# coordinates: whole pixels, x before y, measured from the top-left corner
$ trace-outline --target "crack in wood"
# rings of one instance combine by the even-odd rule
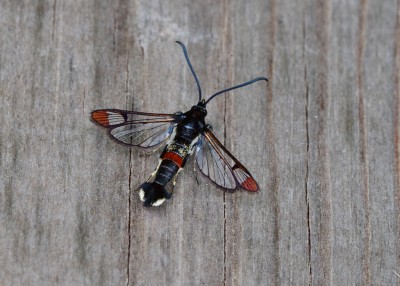
[[[226,233],[227,228],[226,209],[226,192],[224,192],[223,195],[223,224],[224,222],[223,231],[223,244],[224,248],[223,263],[223,277],[224,285],[226,285],[226,272],[227,268],[226,263],[227,252]],[[223,130],[224,134],[224,142],[226,145],[226,116],[227,112],[226,107],[226,103],[227,101],[225,96],[224,98],[224,126]]]
[[[280,184],[277,157],[277,153],[275,145],[276,139],[274,116],[274,108],[273,104],[274,92],[272,85],[268,84],[267,91],[267,105],[266,109],[267,119],[267,126],[266,130],[268,147],[270,151],[270,162],[269,169],[270,173],[268,186],[271,192],[271,197],[273,218],[273,225],[274,225],[272,237],[274,253],[273,273],[274,273],[273,283],[279,285],[281,280],[280,274],[281,270],[280,243],[280,220],[281,216],[280,209],[280,201],[279,190]],[[270,28],[268,32],[270,36],[271,42],[268,53],[270,57],[268,72],[268,76],[273,78],[275,69],[274,64],[274,59],[276,47],[277,27],[278,12],[277,11],[277,1],[271,1],[270,14],[270,20],[269,24]]]
[[[308,285],[312,285],[312,270],[311,257],[312,253],[311,234],[311,227],[310,208],[308,188],[309,172],[309,160],[310,154],[309,145],[310,141],[309,126],[309,113],[308,109],[309,101],[309,89],[307,73],[307,66],[305,63],[304,68],[304,81],[306,86],[305,97],[305,106],[306,142],[306,153],[305,164],[306,168],[305,181],[305,191],[306,211],[308,243],[308,270],[309,276],[308,281]],[[303,25],[303,59],[305,60],[306,36],[306,24],[304,18]]]
[[[395,102],[394,121],[394,136],[395,170],[395,197],[397,217],[400,217],[400,175],[399,138],[399,124],[400,102],[400,75],[400,12],[400,2],[398,1],[397,13],[396,20],[396,26],[394,38],[396,39],[394,53],[395,64],[394,91]],[[400,268],[400,251],[397,251],[397,264]],[[400,220],[397,220],[397,230],[400,235]],[[397,243],[397,249],[400,250],[400,240]],[[395,272],[394,273],[400,278],[400,275]]]
[[[131,187],[132,167],[132,149],[129,149],[129,169],[128,188],[129,193],[128,196],[128,244],[127,263],[127,272],[126,270],[127,276],[127,286],[129,285],[130,271],[129,272],[130,266],[130,262],[131,242],[131,210],[132,192]]]
[[[83,92],[82,107],[82,113],[84,116],[85,112],[85,102],[86,90],[85,88]]]
[[[52,18],[53,16],[52,23],[52,33],[51,37],[52,39],[52,43],[54,40],[54,33],[55,29],[56,15],[57,0],[54,0],[53,5],[53,14]]]
[[[309,88],[307,80],[307,69],[305,65],[304,74],[306,86],[306,97],[305,112],[306,134],[306,156],[305,163],[306,167],[305,182],[305,197],[307,209],[306,214],[307,212],[307,219],[308,241],[308,255],[309,281],[309,285],[312,285],[312,269],[311,258],[312,250],[311,252],[312,247],[311,242],[310,207],[308,189],[309,164],[309,143],[310,139],[309,132],[309,121],[308,123],[309,117],[308,111],[309,95]]]
[[[359,102],[359,114],[360,142],[360,157],[362,181],[365,212],[365,229],[366,231],[364,239],[365,250],[363,251],[362,258],[363,263],[362,267],[364,275],[363,276],[363,285],[371,285],[370,255],[371,249],[370,241],[371,239],[370,220],[369,191],[369,165],[367,153],[367,130],[365,113],[364,92],[363,85],[364,87],[364,79],[362,74],[363,70],[363,64],[364,48],[366,41],[365,32],[366,34],[367,4],[367,0],[362,0],[361,3],[359,13],[359,35],[357,47],[357,63],[356,67]]]
[[[129,168],[128,189],[128,193],[129,191],[128,198],[128,243],[127,264],[127,284],[125,285],[129,286],[130,280],[130,264],[131,242],[131,214],[132,192],[132,171],[133,165],[132,150],[130,147],[129,152]],[[129,55],[128,53],[127,60],[127,73],[129,73],[129,69],[128,70],[129,62]],[[127,84],[129,78],[129,74],[128,74],[126,78],[126,83]],[[134,110],[134,105],[132,102],[132,106],[131,110]],[[125,96],[127,96],[126,102],[128,103],[128,95]],[[126,90],[127,94],[128,94],[128,90]],[[126,85],[126,89],[128,86]]]

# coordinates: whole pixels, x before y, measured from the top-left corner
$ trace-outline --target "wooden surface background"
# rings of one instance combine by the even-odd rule
[[[0,8],[0,278],[3,285],[400,285],[400,180],[399,176],[400,48],[400,0],[319,1],[315,0],[204,1],[54,0],[1,0]],[[209,105],[208,121],[225,144],[248,168],[259,182],[262,191],[255,195],[242,192],[227,195],[199,175],[195,178],[192,161],[180,176],[172,199],[160,208],[143,208],[135,191],[154,169],[159,154],[149,155],[117,144],[89,120],[90,111],[99,108],[117,108],[153,112],[185,111],[197,102],[197,89],[176,39],[185,43],[206,95],[261,75],[270,78],[270,85],[261,82],[218,98]]]

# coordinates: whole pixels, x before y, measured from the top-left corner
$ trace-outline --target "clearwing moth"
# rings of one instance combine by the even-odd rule
[[[201,172],[219,187],[228,191],[233,191],[237,189],[242,189],[249,192],[256,192],[260,189],[257,183],[250,173],[225,147],[215,136],[210,125],[204,121],[207,114],[206,106],[215,97],[226,92],[246,86],[261,80],[268,81],[266,77],[258,77],[246,82],[220,91],[210,96],[207,100],[203,98],[200,83],[189,59],[186,48],[181,42],[176,41],[182,48],[187,63],[196,82],[199,94],[199,102],[186,112],[177,112],[173,114],[151,113],[114,109],[101,109],[92,111],[91,116],[94,122],[108,129],[111,138],[126,145],[144,148],[156,148],[166,142],[166,146],[161,154],[158,165],[147,181],[140,186],[139,195],[145,206],[158,206],[171,197],[178,173],[182,170],[191,154],[195,153],[195,159]],[[166,187],[172,182],[172,188],[168,191]]]

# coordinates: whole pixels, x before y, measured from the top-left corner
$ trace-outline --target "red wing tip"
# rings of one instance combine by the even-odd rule
[[[257,183],[253,178],[249,177],[242,183],[241,182],[241,187],[245,190],[251,192],[256,192],[260,189],[259,188]]]
[[[91,115],[92,119],[97,123],[101,125],[106,127],[109,126],[108,114],[107,111],[103,110],[96,110],[91,113]]]

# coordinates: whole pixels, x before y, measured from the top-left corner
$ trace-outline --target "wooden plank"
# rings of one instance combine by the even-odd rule
[[[337,21],[332,21],[330,39],[332,47],[328,59],[331,66],[336,67],[330,74],[329,115],[331,119],[329,127],[328,141],[330,142],[330,156],[332,188],[332,226],[335,239],[333,242],[332,273],[342,273],[345,275],[333,275],[332,280],[333,284],[370,284],[368,267],[369,263],[368,258],[367,222],[368,214],[367,189],[362,179],[365,175],[365,162],[362,157],[364,140],[362,133],[363,126],[359,87],[359,59],[362,30],[364,19],[365,3],[352,3],[338,2],[331,5],[331,18]],[[355,245],[359,246],[360,250],[356,252],[348,250]],[[347,18],[348,26],[344,27],[341,23]],[[350,61],[354,65],[349,65]]]
[[[237,117],[229,130],[235,130],[231,139],[234,144],[234,150],[243,158],[258,179],[262,189],[260,194],[253,196],[242,193],[232,196],[227,195],[227,271],[228,285],[260,285],[268,282],[276,285],[293,283],[308,284],[308,254],[307,210],[304,190],[306,150],[305,110],[306,104],[304,93],[304,63],[302,59],[304,40],[296,34],[302,35],[302,25],[297,24],[303,16],[291,1],[267,2],[250,5],[237,1],[229,18],[235,19],[233,29],[242,37],[234,37],[234,70],[235,80],[247,77],[259,70],[268,75],[271,83],[266,94],[263,86],[255,86],[248,91],[238,91],[232,99],[230,109],[230,119]],[[255,15],[253,24],[257,29],[252,26],[243,26],[242,23],[248,19],[249,15]],[[250,115],[254,125],[242,120]],[[247,156],[253,153],[260,154],[252,159]],[[253,67],[250,72],[242,68]],[[264,31],[263,36],[259,37],[259,31]]]
[[[305,8],[309,12],[305,17],[305,69],[307,101],[306,114],[307,112],[306,124],[308,143],[308,151],[306,183],[306,196],[309,213],[310,272],[310,283],[316,285],[327,283],[332,283],[333,276],[332,269],[333,242],[332,191],[331,171],[329,151],[330,145],[328,138],[329,124],[329,96],[330,68],[328,59],[330,44],[330,2],[307,1]]]
[[[361,67],[360,71],[362,79],[361,95],[364,101],[365,141],[365,164],[368,181],[367,185],[369,190],[368,217],[370,226],[367,230],[369,246],[369,267],[371,284],[399,284],[399,276],[394,276],[393,272],[399,273],[399,221],[400,215],[399,192],[398,185],[396,191],[396,176],[399,176],[396,160],[398,161],[398,155],[395,151],[395,145],[399,143],[395,136],[399,129],[399,125],[395,120],[398,115],[399,92],[397,87],[398,67],[395,60],[395,51],[399,49],[398,42],[399,9],[397,1],[389,1],[380,6],[375,3],[370,3],[366,9],[364,40],[365,45],[362,51]]]
[[[112,39],[103,31],[112,28],[113,11],[103,10],[90,2],[74,3],[70,2],[36,1],[17,2],[5,1],[2,5],[2,57],[1,61],[2,95],[2,121],[4,125],[1,136],[2,172],[1,178],[2,206],[1,251],[1,271],[2,283],[17,285],[64,285],[90,284],[119,285],[126,282],[127,232],[127,190],[129,174],[129,151],[102,139],[104,135],[93,127],[89,120],[89,112],[101,94],[109,94],[101,104],[125,104],[125,96],[115,97],[115,72]]]
[[[0,12],[0,223],[0,276],[4,285],[258,285],[271,284],[330,285],[394,285],[400,281],[400,271],[399,88],[400,6],[398,1],[263,1],[77,1],[10,1],[2,1]],[[262,192],[253,195],[242,192],[223,193],[202,176],[193,174],[193,162],[180,174],[173,198],[160,208],[144,209],[135,191],[157,165],[158,153],[148,155],[116,144],[89,121],[90,110],[109,107],[156,112],[185,111],[197,102],[197,90],[180,48],[173,40],[180,40],[187,44],[190,57],[200,79],[205,95],[258,76],[269,76],[269,87],[260,82],[217,98],[210,103],[208,119],[218,137],[245,165],[259,182]]]

